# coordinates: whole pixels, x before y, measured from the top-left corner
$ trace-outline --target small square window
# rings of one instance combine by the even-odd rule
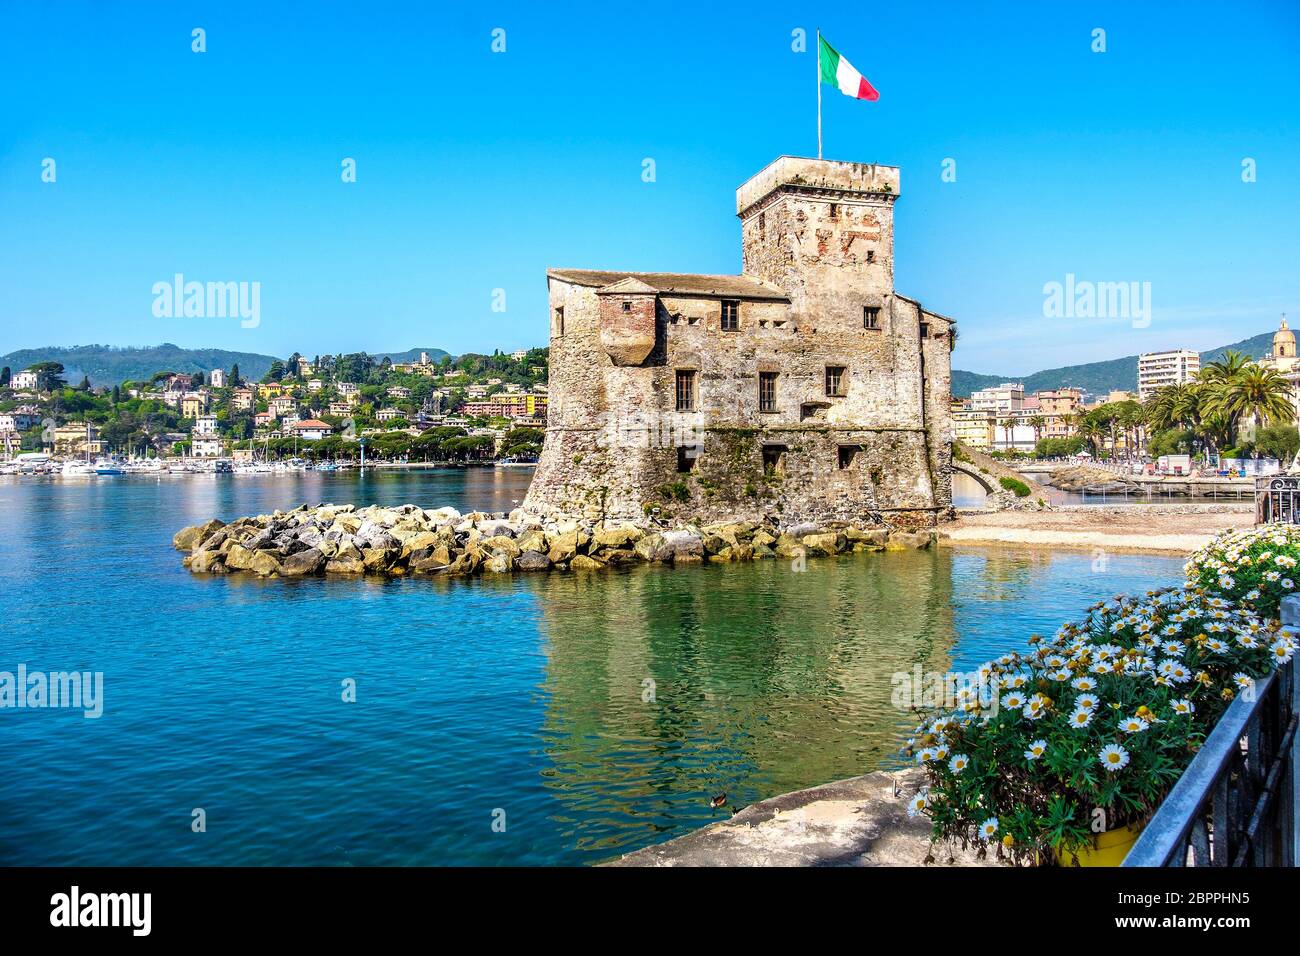
[[[864,329],[871,330],[880,330],[880,308],[873,306],[864,307],[863,324]]]
[[[721,327],[722,331],[737,331],[739,328],[739,312],[740,304],[738,300],[723,300],[721,304]]]
[[[866,256],[866,262],[871,263],[875,261],[875,250],[868,250]]]
[[[622,303],[622,311],[626,312],[630,312],[632,308],[632,304],[631,301],[625,300]]]
[[[847,369],[842,366],[826,366],[825,371],[825,394],[829,397],[843,397],[846,393],[846,387]]]
[[[842,445],[838,447],[838,466],[840,470],[845,470],[851,468],[861,447],[854,445]]]
[[[698,445],[677,446],[677,471],[680,473],[685,473],[693,470],[698,459],[700,449]]]
[[[930,336],[930,328],[928,323],[922,322],[920,324],[920,339],[928,339]]]

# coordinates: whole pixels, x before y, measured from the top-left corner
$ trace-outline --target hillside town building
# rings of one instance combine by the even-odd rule
[[[1200,354],[1192,350],[1180,349],[1161,352],[1146,353],[1139,355],[1138,372],[1138,389],[1140,397],[1144,401],[1155,392],[1170,385],[1184,384],[1194,379],[1200,368]]]
[[[954,323],[893,289],[893,206],[900,192],[897,167],[782,156],[741,186],[735,195],[743,245],[740,275],[707,275],[556,268],[547,272],[551,316],[548,426],[542,458],[523,506],[534,513],[631,520],[652,517],[775,519],[784,525],[818,520],[873,520],[901,526],[926,526],[951,507],[950,353]]]

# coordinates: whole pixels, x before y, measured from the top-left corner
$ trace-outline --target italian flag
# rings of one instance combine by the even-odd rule
[[[828,44],[824,38],[819,36],[819,61],[821,82],[831,85],[847,96],[870,101],[879,100],[879,93],[850,63]]]

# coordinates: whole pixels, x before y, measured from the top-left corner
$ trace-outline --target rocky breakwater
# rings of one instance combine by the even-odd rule
[[[395,576],[415,574],[462,576],[550,570],[590,571],[638,563],[683,564],[742,561],[769,558],[798,559],[857,551],[880,551],[928,547],[934,539],[933,532],[890,531],[880,526],[858,527],[845,523],[795,525],[782,529],[773,524],[734,522],[664,529],[629,524],[616,526],[546,521],[524,512],[463,514],[451,508],[428,510],[409,504],[398,507],[321,505],[240,518],[227,524],[216,519],[180,530],[173,538],[174,548],[187,554],[182,563],[196,574],[248,573],[261,576],[298,577],[327,574]]]

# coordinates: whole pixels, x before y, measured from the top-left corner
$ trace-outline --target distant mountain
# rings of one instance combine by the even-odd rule
[[[206,372],[218,367],[228,371],[234,363],[239,365],[241,377],[257,380],[264,375],[274,360],[273,356],[216,349],[186,349],[168,343],[151,347],[116,347],[104,345],[92,345],[16,350],[0,357],[0,366],[7,366],[15,372],[40,362],[55,361],[64,364],[66,380],[75,385],[85,375],[95,386],[110,386],[126,380],[142,381],[159,372],[169,371],[181,373]]]
[[[385,353],[370,353],[377,362],[381,362],[384,358],[388,358],[393,364],[415,362],[419,360],[422,353],[427,353],[431,362],[438,362],[445,356],[450,355],[447,351],[435,348],[414,348],[403,352]]]
[[[952,393],[954,397],[967,398],[973,391],[1007,382],[1023,382],[1027,394],[1037,391],[1066,387],[1079,387],[1096,396],[1103,396],[1111,391],[1137,391],[1137,355],[1122,358],[1040,371],[1027,375],[990,375],[953,369],[952,375]],[[1200,353],[1202,364],[1220,360],[1225,352],[1234,350],[1256,359],[1263,357],[1272,347],[1272,332],[1266,332],[1238,342]]]

